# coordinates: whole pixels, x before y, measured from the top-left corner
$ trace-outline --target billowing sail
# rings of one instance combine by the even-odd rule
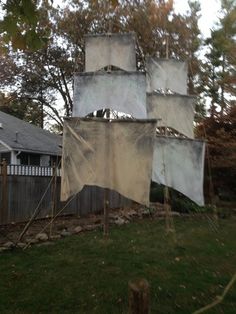
[[[183,94],[187,94],[187,66],[186,62],[184,62],[172,59],[162,59],[152,58],[148,57],[146,61],[147,77],[147,92],[152,92],[156,90],[165,90],[163,91],[169,90],[175,93]]]
[[[179,95],[166,94],[166,95],[155,93],[147,94],[147,113],[149,118],[153,118],[158,119],[158,127],[170,127],[174,129],[180,133],[190,138],[194,138],[193,125],[195,110],[195,104],[196,98],[191,96]]]
[[[62,201],[82,190],[84,185],[94,185],[115,190],[124,196],[142,204],[149,205],[149,197],[150,183],[152,174],[153,152],[153,148],[156,126],[156,120],[113,120],[112,122],[102,119],[91,119],[67,118],[64,123],[63,142],[62,168],[61,197]]]
[[[172,188],[182,193],[200,206],[204,206],[203,184],[204,168],[205,143],[198,140],[192,140],[180,138],[166,137],[157,136],[155,140],[154,147],[153,167],[152,180],[160,184],[162,184]]]
[[[88,35],[85,38],[85,71],[90,72],[97,71],[109,65],[112,65],[126,71],[135,71],[136,69],[135,39],[135,35],[132,33],[121,34],[117,33],[118,34],[110,34]]]
[[[146,83],[145,74],[140,72],[128,72],[116,71],[109,73],[82,73],[78,75],[75,75],[74,82],[74,97],[73,116],[83,117],[90,113],[100,109],[107,108],[122,112],[129,114],[138,119],[145,119],[147,115],[146,110]]]

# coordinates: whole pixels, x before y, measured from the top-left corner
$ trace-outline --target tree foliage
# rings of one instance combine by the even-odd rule
[[[215,187],[215,192],[221,196],[230,192],[231,196],[236,194],[235,187],[236,163],[236,68],[236,43],[235,39],[236,29],[236,10],[235,1],[229,0],[222,0],[221,16],[215,28],[211,32],[211,37],[206,40],[207,51],[202,69],[202,82],[201,86],[204,97],[210,98],[209,111],[209,115],[198,126],[197,134],[202,137],[206,138],[208,144],[209,152],[208,156],[210,165],[212,169],[213,182]]]
[[[90,33],[119,32],[135,32],[138,40],[137,52],[138,68],[144,69],[144,60],[146,55],[157,55],[161,57],[172,57],[187,60],[189,67],[189,93],[193,94],[197,92],[197,82],[196,78],[199,71],[199,62],[196,53],[200,45],[200,34],[197,24],[200,8],[198,3],[191,1],[189,12],[184,15],[176,14],[173,8],[173,1],[155,0],[125,0],[119,1],[105,0],[70,0],[63,9],[51,7],[45,6],[38,7],[37,14],[37,24],[33,21],[23,27],[23,34],[26,35],[29,25],[40,31],[46,26],[50,26],[51,35],[46,45],[35,51],[28,49],[15,52],[11,50],[8,55],[9,60],[15,68],[11,70],[11,79],[9,83],[0,81],[2,87],[12,88],[13,92],[17,94],[19,99],[24,99],[42,105],[46,115],[54,119],[56,124],[62,125],[62,115],[70,116],[73,108],[72,94],[73,76],[74,71],[83,71],[84,65],[84,35]],[[63,104],[59,110],[58,103]],[[22,1],[18,2],[23,5]]]
[[[218,117],[206,117],[198,127],[197,130],[197,136],[205,138],[207,140],[206,165],[207,170],[206,172],[208,180],[212,180],[215,194],[219,196],[220,198],[230,200],[235,199],[236,191],[235,187],[236,165],[236,105],[230,106],[224,116],[218,115]],[[213,178],[208,178],[210,173]]]
[[[13,49],[16,50],[18,49],[23,50],[29,49],[33,51],[42,48],[46,44],[50,29],[47,24],[40,25],[39,5],[37,0],[8,0],[2,5],[2,9],[5,13],[3,18],[0,22],[1,46],[4,47],[4,44],[8,44],[10,42]],[[41,5],[45,7],[49,8],[50,6],[47,0],[43,0]]]
[[[235,68],[236,64],[236,43],[235,39],[236,29],[236,8],[235,1],[229,0],[224,0],[222,3],[221,17],[218,22],[215,29],[211,31],[211,37],[206,40],[206,44],[208,51],[205,56],[205,62],[203,62],[203,66],[202,85],[204,94],[211,99],[210,112],[211,116],[217,116],[220,111],[222,117],[227,112],[227,108],[231,106],[232,104],[231,100],[236,97],[236,72]]]
[[[236,50],[235,36],[236,32],[236,9],[234,0],[222,0],[221,17],[205,43],[206,54],[203,60],[199,59],[198,54],[201,43],[201,36],[198,26],[198,21],[200,17],[200,6],[198,1],[189,1],[189,11],[183,15],[175,13],[172,0],[67,0],[62,8],[52,6],[52,1],[22,0],[7,0],[3,7],[5,14],[3,19],[0,23],[0,48],[5,48],[0,51],[0,89],[1,93],[0,102],[1,109],[33,123],[43,126],[48,119],[53,119],[56,127],[62,127],[62,116],[71,116],[73,108],[73,77],[74,71],[84,71],[84,35],[90,33],[121,32],[135,32],[137,37],[137,65],[140,70],[145,69],[145,55],[155,55],[162,58],[171,57],[188,61],[188,94],[200,94],[197,109],[197,135],[207,139],[209,146],[209,159],[211,163],[214,178],[217,189],[221,189],[225,186],[233,186],[232,174],[235,168],[235,136]],[[208,108],[209,116],[204,109],[204,103],[207,98],[210,102]]]

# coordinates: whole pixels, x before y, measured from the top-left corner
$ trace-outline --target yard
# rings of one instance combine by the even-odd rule
[[[208,216],[193,216],[175,218],[176,238],[176,244],[171,236],[166,234],[164,221],[148,219],[141,220],[119,227],[112,227],[109,240],[103,240],[102,230],[91,231],[72,236],[58,241],[49,246],[33,247],[24,251],[18,250],[0,253],[0,313],[99,313],[103,314],[127,313],[128,305],[128,281],[140,277],[146,278],[150,284],[151,290],[151,313],[190,313],[213,301],[217,295],[220,295],[236,270],[236,220],[234,216],[229,219],[220,219],[218,227]],[[233,286],[222,303],[207,313],[236,313],[236,286]]]

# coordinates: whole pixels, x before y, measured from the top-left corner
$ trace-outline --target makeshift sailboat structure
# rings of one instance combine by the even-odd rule
[[[185,195],[195,202],[200,205],[204,205],[203,187],[204,152],[205,148],[204,142],[194,139],[193,126],[195,98],[187,95],[187,67],[185,62],[163,59],[148,58],[146,65],[147,69],[146,73],[137,71],[136,66],[135,43],[135,37],[133,33],[126,34],[113,34],[91,35],[85,37],[85,72],[74,75],[74,106],[73,117],[65,119],[63,137],[62,176],[61,199],[64,200],[81,191],[84,185],[95,185],[115,190],[126,197],[145,205],[149,205],[149,192],[151,180],[177,190]],[[107,108],[131,115],[134,119],[124,119],[110,120],[86,117],[89,113]],[[156,135],[156,127],[170,128],[182,136],[162,136]]]

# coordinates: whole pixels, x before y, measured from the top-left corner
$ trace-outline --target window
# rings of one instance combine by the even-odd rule
[[[40,166],[40,156],[39,154],[35,154],[21,153],[18,158],[20,159],[20,164],[25,165],[33,165]]]

